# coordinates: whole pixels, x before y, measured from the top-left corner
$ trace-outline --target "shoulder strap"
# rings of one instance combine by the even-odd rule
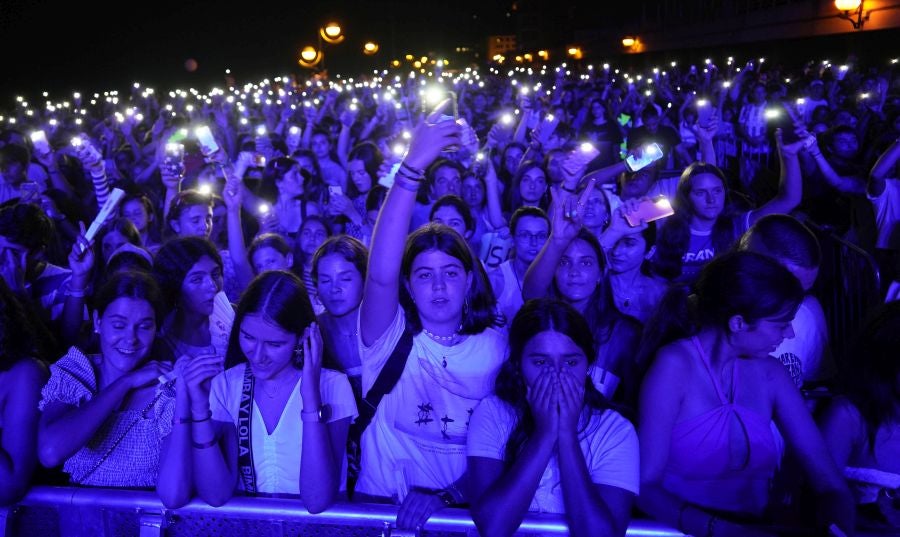
[[[402,336],[381,370],[372,387],[365,395],[359,408],[359,415],[353,425],[354,433],[358,439],[372,420],[378,405],[383,397],[392,390],[398,381],[405,367],[412,346],[413,334],[408,324],[406,324]]]

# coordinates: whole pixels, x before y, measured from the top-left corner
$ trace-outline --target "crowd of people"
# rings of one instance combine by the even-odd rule
[[[823,306],[812,294],[823,255],[814,228],[828,230],[876,256],[885,285],[899,277],[900,78],[895,59],[872,65],[852,56],[842,65],[821,61],[786,67],[761,59],[664,65],[642,73],[603,64],[376,73],[363,79],[279,78],[224,90],[155,92],[136,83],[130,90],[81,95],[34,110],[23,97],[0,120],[0,504],[14,504],[35,483],[155,489],[166,506],[177,509],[195,497],[217,507],[236,494],[295,496],[314,514],[340,501],[397,504],[397,526],[416,529],[443,507],[466,507],[483,535],[512,535],[528,511],[562,514],[572,535],[624,535],[632,515],[653,518],[692,536],[771,535],[788,526],[850,536],[859,527],[900,527],[900,362],[896,355],[900,308],[891,298],[867,320],[848,358],[832,354]],[[810,388],[829,395],[804,400]]]

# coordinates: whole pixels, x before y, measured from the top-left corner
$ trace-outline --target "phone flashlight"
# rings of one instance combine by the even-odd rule
[[[580,146],[580,150],[585,153],[589,153],[593,151],[594,151],[594,147],[591,143],[587,142],[583,142]]]
[[[506,113],[501,116],[501,123],[505,125],[509,125],[512,123],[513,119],[511,114],[507,113]]]
[[[300,134],[300,128],[296,126],[292,126],[289,130],[290,135],[295,136]]]
[[[476,153],[476,161],[483,161],[485,158],[485,156],[483,152],[480,151]]]
[[[765,118],[768,120],[777,119],[780,115],[780,111],[776,109],[766,109],[764,113]]]
[[[270,212],[270,208],[269,204],[265,203],[260,203],[257,210],[260,215],[265,215],[269,213]]]
[[[392,150],[393,154],[399,157],[402,157],[406,150],[404,145],[400,143],[398,143],[393,146]]]
[[[71,145],[74,147],[80,147],[83,145],[83,141],[80,137],[76,136],[73,136],[71,140]]]
[[[256,129],[256,134],[258,137],[262,137],[266,135],[267,131],[265,125],[259,125]]]
[[[201,183],[203,184],[198,185],[197,191],[201,194],[207,196],[211,194],[212,192],[212,188],[210,184],[206,183]]]
[[[662,152],[660,147],[656,143],[652,144],[645,145],[643,150],[645,155],[654,159],[654,160],[662,156]]]

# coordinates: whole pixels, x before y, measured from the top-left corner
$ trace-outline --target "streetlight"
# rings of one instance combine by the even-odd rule
[[[300,57],[298,61],[299,65],[305,68],[315,68],[323,59],[323,54],[321,50],[318,50],[312,46],[309,45],[300,50]]]
[[[337,22],[331,22],[320,28],[319,35],[326,43],[333,44],[338,44],[344,41],[345,36],[341,27]]]
[[[850,21],[854,28],[858,30],[862,28],[865,22],[868,21],[872,10],[864,14],[864,0],[834,0],[835,8],[842,12],[836,17]]]
[[[622,39],[622,45],[625,47],[633,47],[636,41],[635,38],[628,36]]]
[[[583,52],[580,47],[573,46],[566,49],[569,56],[576,60],[582,59],[583,55]]]
[[[363,47],[363,53],[366,55],[373,55],[377,53],[379,49],[379,44],[370,41],[365,43]]]

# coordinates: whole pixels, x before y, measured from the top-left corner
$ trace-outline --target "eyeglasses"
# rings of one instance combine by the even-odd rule
[[[525,242],[531,242],[536,241],[541,243],[547,240],[550,235],[546,232],[532,233],[524,231],[516,233],[515,237],[519,240]]]

